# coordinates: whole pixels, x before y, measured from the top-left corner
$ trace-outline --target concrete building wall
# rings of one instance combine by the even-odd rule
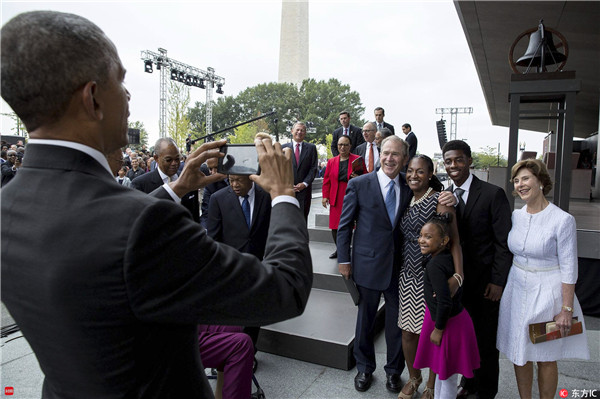
[[[308,50],[309,46],[308,15],[308,1],[298,0],[282,0],[282,7],[279,70],[278,82],[283,83],[293,83],[299,85],[305,79],[309,78],[309,54]]]

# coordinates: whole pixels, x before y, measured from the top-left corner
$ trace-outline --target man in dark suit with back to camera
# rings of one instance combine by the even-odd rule
[[[359,127],[351,125],[350,122],[351,118],[349,112],[345,111],[341,111],[339,115],[339,120],[342,126],[334,130],[333,134],[331,147],[331,151],[334,157],[340,154],[337,148],[337,144],[338,140],[342,135],[349,136],[351,141],[351,147],[350,151],[354,153],[357,146],[363,143],[364,139],[362,135],[362,131]]]
[[[374,109],[375,122],[377,131],[379,131],[383,129],[383,128],[387,128],[393,133],[391,134],[395,134],[395,131],[394,126],[384,121],[385,112],[383,108],[382,107],[378,107]]]
[[[204,144],[191,154],[179,179],[163,185],[149,195],[120,186],[112,176],[105,155],[126,145],[129,94],[123,84],[125,72],[114,45],[94,23],[77,15],[48,11],[22,13],[3,25],[1,33],[1,95],[27,127],[30,139],[22,168],[10,184],[1,191],[2,225],[2,299],[34,352],[45,377],[42,398],[213,398],[198,350],[197,324],[262,325],[297,316],[303,312],[312,285],[312,267],[306,227],[292,188],[291,153],[265,137],[255,139],[262,174],[250,178],[272,195],[272,215],[263,262],[211,239],[180,205],[175,204],[181,196],[224,177],[220,175],[204,176],[199,167],[206,159],[224,155],[218,151],[224,140]]]
[[[221,189],[228,186],[227,178],[210,184],[205,187],[203,192],[201,208],[200,223],[204,228],[207,228],[208,222],[209,203],[212,195]],[[209,172],[203,172],[207,175],[212,174],[217,174],[218,161],[216,158],[208,159],[205,165],[208,171]]]
[[[132,180],[132,187],[146,193],[150,193],[164,184],[176,180],[178,177],[177,173],[180,166],[181,156],[180,152],[174,140],[170,138],[159,138],[155,144],[155,150],[157,163],[158,167],[152,171],[141,175]],[[197,189],[185,194],[181,200],[181,205],[188,209],[196,222],[200,222],[200,207]]]
[[[306,125],[302,122],[296,122],[292,128],[292,142],[284,144],[281,148],[288,148],[292,149],[292,161],[294,177],[294,191],[302,209],[305,217],[306,222],[310,209],[312,197],[312,183],[317,173],[318,161],[318,155],[315,145],[304,141],[306,134]]]
[[[511,226],[511,209],[503,188],[482,181],[469,172],[472,161],[470,147],[464,141],[454,140],[446,143],[442,150],[446,170],[453,183],[449,188],[457,198],[457,221],[463,256],[464,280],[462,301],[473,321],[481,360],[481,367],[474,371],[474,378],[462,381],[458,397],[465,398],[469,395],[476,393],[483,399],[494,398],[498,390],[499,366],[499,352],[496,348],[496,339],[498,322],[499,304],[512,262],[512,256],[507,245],[507,239]]]

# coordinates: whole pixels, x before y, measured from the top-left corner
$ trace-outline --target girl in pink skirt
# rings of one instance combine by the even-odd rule
[[[447,280],[455,277],[462,286],[461,276],[455,274],[452,257],[448,249],[450,223],[452,215],[448,214],[441,215],[437,214],[421,228],[419,243],[422,255],[431,254],[432,258],[426,265],[424,284],[424,294],[427,306],[414,364],[415,368],[423,369],[428,367],[437,374],[434,392],[436,398],[456,398],[457,392],[458,373],[468,378],[473,378],[473,370],[479,368],[479,357],[475,334],[471,318],[461,303],[461,287],[452,298]]]

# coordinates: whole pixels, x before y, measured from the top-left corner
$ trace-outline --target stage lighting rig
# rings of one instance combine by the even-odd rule
[[[215,74],[213,68],[208,67],[206,71],[167,57],[167,49],[159,48],[157,53],[147,50],[141,51],[141,58],[144,62],[145,68],[145,72],[152,73],[152,65],[156,64],[156,69],[160,71],[160,116],[159,121],[160,133],[160,137],[166,137],[167,105],[167,76],[170,75],[170,79],[184,84],[190,86],[206,89],[206,136],[211,135],[212,131],[212,93],[215,86],[217,94],[223,94],[222,88],[225,83],[225,78]]]

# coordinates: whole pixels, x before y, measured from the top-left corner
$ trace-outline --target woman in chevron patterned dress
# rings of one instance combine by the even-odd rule
[[[410,375],[410,379],[400,392],[398,399],[410,399],[417,390],[422,381],[421,371],[413,367],[419,338],[425,313],[425,302],[423,290],[425,265],[429,258],[422,255],[418,242],[419,235],[422,227],[435,213],[455,213],[454,208],[445,206],[437,202],[438,198],[444,187],[433,173],[433,161],[425,155],[418,155],[410,160],[406,174],[407,183],[413,192],[413,198],[401,221],[401,229],[403,237],[403,261],[400,273],[399,284],[400,305],[398,325],[402,330],[402,347]],[[449,281],[451,292],[455,293],[463,276],[462,267],[462,255],[455,216],[453,218],[451,240],[451,251],[454,261],[457,278],[453,278]],[[433,399],[433,394],[435,382],[435,374],[430,372],[428,382],[421,398]]]

